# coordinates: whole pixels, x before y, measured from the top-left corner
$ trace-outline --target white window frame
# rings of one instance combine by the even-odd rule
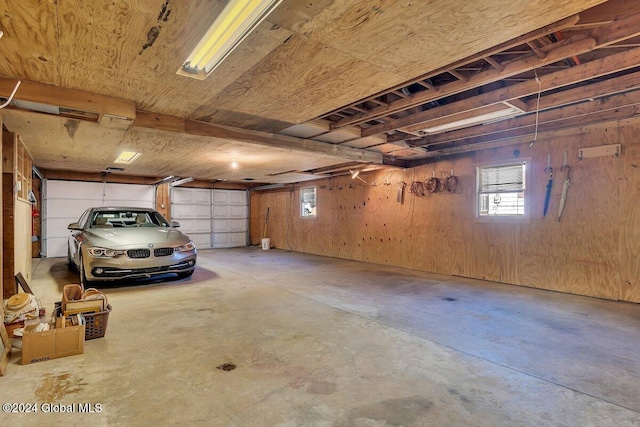
[[[529,222],[532,202],[531,179],[531,160],[527,158],[523,159],[516,159],[505,161],[486,163],[476,165],[476,179],[474,205],[475,221],[480,222],[517,222],[515,223]],[[524,210],[522,215],[481,215],[481,210],[480,203],[482,199],[480,184],[480,170],[485,169],[509,166],[524,165],[523,186],[522,191],[524,195]]]
[[[311,187],[304,187],[300,189],[300,217],[302,218],[313,219],[317,218],[317,186]],[[312,194],[311,198],[304,196]]]

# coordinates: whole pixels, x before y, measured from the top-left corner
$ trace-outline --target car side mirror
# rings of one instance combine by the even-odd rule
[[[70,224],[69,224],[67,228],[70,230],[74,230],[81,231],[82,229],[81,225],[79,223],[75,222]]]
[[[180,227],[180,223],[177,221],[173,221],[172,219],[171,224],[171,226],[175,228],[176,228]]]

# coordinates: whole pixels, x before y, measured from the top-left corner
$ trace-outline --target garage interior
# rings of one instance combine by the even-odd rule
[[[194,48],[228,1],[121,0],[96,4],[64,0],[0,1],[0,89],[2,130],[2,287],[4,300],[22,291],[14,277],[20,272],[49,312],[66,284],[78,282],[77,272],[67,269],[67,228],[87,207],[117,204],[154,208],[179,224],[198,246],[198,266],[193,277],[96,283],[113,305],[106,337],[86,342],[84,354],[22,366],[19,350],[3,343],[2,403],[102,404],[98,413],[0,413],[0,423],[135,425],[164,424],[318,426],[528,425],[571,426],[640,425],[640,142],[640,3],[628,0],[488,1],[283,0],[212,70],[192,68]],[[505,166],[517,172],[507,192],[484,186],[483,179]],[[135,159],[128,163],[115,162],[124,151]]]

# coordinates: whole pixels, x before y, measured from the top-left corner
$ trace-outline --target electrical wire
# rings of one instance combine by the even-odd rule
[[[430,179],[426,181],[426,188],[429,193],[433,193],[437,192],[442,191],[443,185],[442,187],[442,182],[439,178],[435,177],[431,177]]]
[[[453,175],[450,175],[445,179],[444,184],[444,188],[447,192],[451,193],[455,193],[457,189],[459,184],[459,178]]]

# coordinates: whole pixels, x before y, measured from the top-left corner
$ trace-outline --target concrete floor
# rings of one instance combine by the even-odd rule
[[[640,305],[621,303],[276,250],[240,249],[199,251],[199,267],[191,279],[118,284],[104,288],[113,306],[106,337],[86,342],[85,354],[23,366],[18,363],[19,351],[15,351],[5,377],[0,378],[0,402],[7,403],[102,404],[100,413],[0,413],[0,425],[221,426],[630,426],[640,426]],[[49,312],[65,284],[78,281],[61,258],[34,260],[32,287]],[[215,368],[226,363],[236,364],[236,370],[226,371]]]

